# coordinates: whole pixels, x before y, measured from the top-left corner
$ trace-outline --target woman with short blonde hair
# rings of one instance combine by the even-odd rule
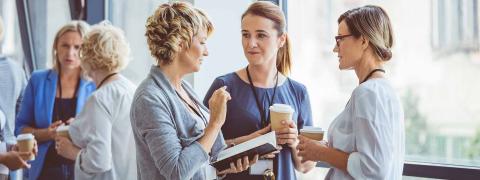
[[[210,168],[209,164],[225,146],[224,140],[220,130],[225,120],[225,114],[226,104],[230,97],[225,87],[217,89],[210,100],[210,110],[202,105],[190,85],[182,79],[185,75],[199,71],[204,57],[208,55],[206,40],[214,28],[204,13],[185,2],[176,2],[161,4],[153,15],[148,18],[145,33],[151,54],[157,62],[151,69],[149,74],[136,91],[131,113],[132,126],[137,148],[138,179],[212,179],[208,172]],[[230,168],[218,174],[223,174],[243,171],[256,161],[256,157],[252,161],[245,157],[230,164]]]
[[[134,92],[136,88],[130,81],[118,73],[125,68],[129,60],[129,53],[130,49],[122,31],[118,28],[108,24],[102,23],[94,26],[90,32],[85,36],[81,51],[81,65],[89,76],[93,79],[97,86],[97,90],[89,97],[83,110],[72,123],[69,128],[69,133],[71,136],[71,141],[64,137],[57,136],[56,140],[57,144],[57,150],[60,155],[68,159],[75,160],[75,179],[136,179],[136,166],[135,145],[132,133],[129,114]]]

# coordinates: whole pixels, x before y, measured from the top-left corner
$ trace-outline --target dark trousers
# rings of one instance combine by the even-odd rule
[[[70,164],[52,165],[47,165],[47,163],[46,163],[43,168],[38,179],[39,180],[74,180],[74,164]]]

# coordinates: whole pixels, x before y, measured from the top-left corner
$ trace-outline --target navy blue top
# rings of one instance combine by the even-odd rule
[[[231,139],[253,133],[261,128],[261,116],[258,109],[254,95],[249,84],[245,82],[234,72],[219,77],[214,80],[204,99],[204,103],[208,108],[208,101],[215,90],[223,86],[227,86],[227,90],[230,94],[232,98],[227,104],[227,110],[226,121],[222,128],[222,132],[225,139]],[[312,116],[309,97],[305,86],[289,78],[282,84],[278,85],[273,103],[289,104],[295,111],[293,115],[293,121],[295,121],[299,130],[305,125],[312,126]],[[290,148],[283,148],[280,153],[276,156],[274,163],[276,180],[292,179],[296,179],[293,160]],[[262,88],[254,87],[257,93],[260,101],[263,105],[264,113],[268,112],[269,101],[273,94],[274,88]],[[250,176],[248,170],[241,173],[227,175],[226,179],[254,179],[263,180],[263,176]]]

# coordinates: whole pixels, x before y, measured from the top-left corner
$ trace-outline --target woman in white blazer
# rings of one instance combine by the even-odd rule
[[[81,65],[96,84],[97,89],[88,99],[83,110],[70,125],[69,130],[71,141],[65,137],[56,136],[56,148],[58,153],[62,156],[69,159],[75,160],[75,179],[127,179],[131,180],[137,179],[136,168],[136,155],[134,137],[133,137],[129,114],[131,105],[136,87],[127,79],[118,73],[128,64],[129,48],[123,33],[120,29],[106,23],[101,23],[98,25],[94,26],[84,39],[81,49]]]

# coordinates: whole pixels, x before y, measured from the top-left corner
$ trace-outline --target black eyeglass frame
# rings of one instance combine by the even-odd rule
[[[339,42],[343,39],[347,37],[353,36],[353,34],[349,34],[347,35],[341,35],[335,36],[336,46],[337,47],[339,47]]]

